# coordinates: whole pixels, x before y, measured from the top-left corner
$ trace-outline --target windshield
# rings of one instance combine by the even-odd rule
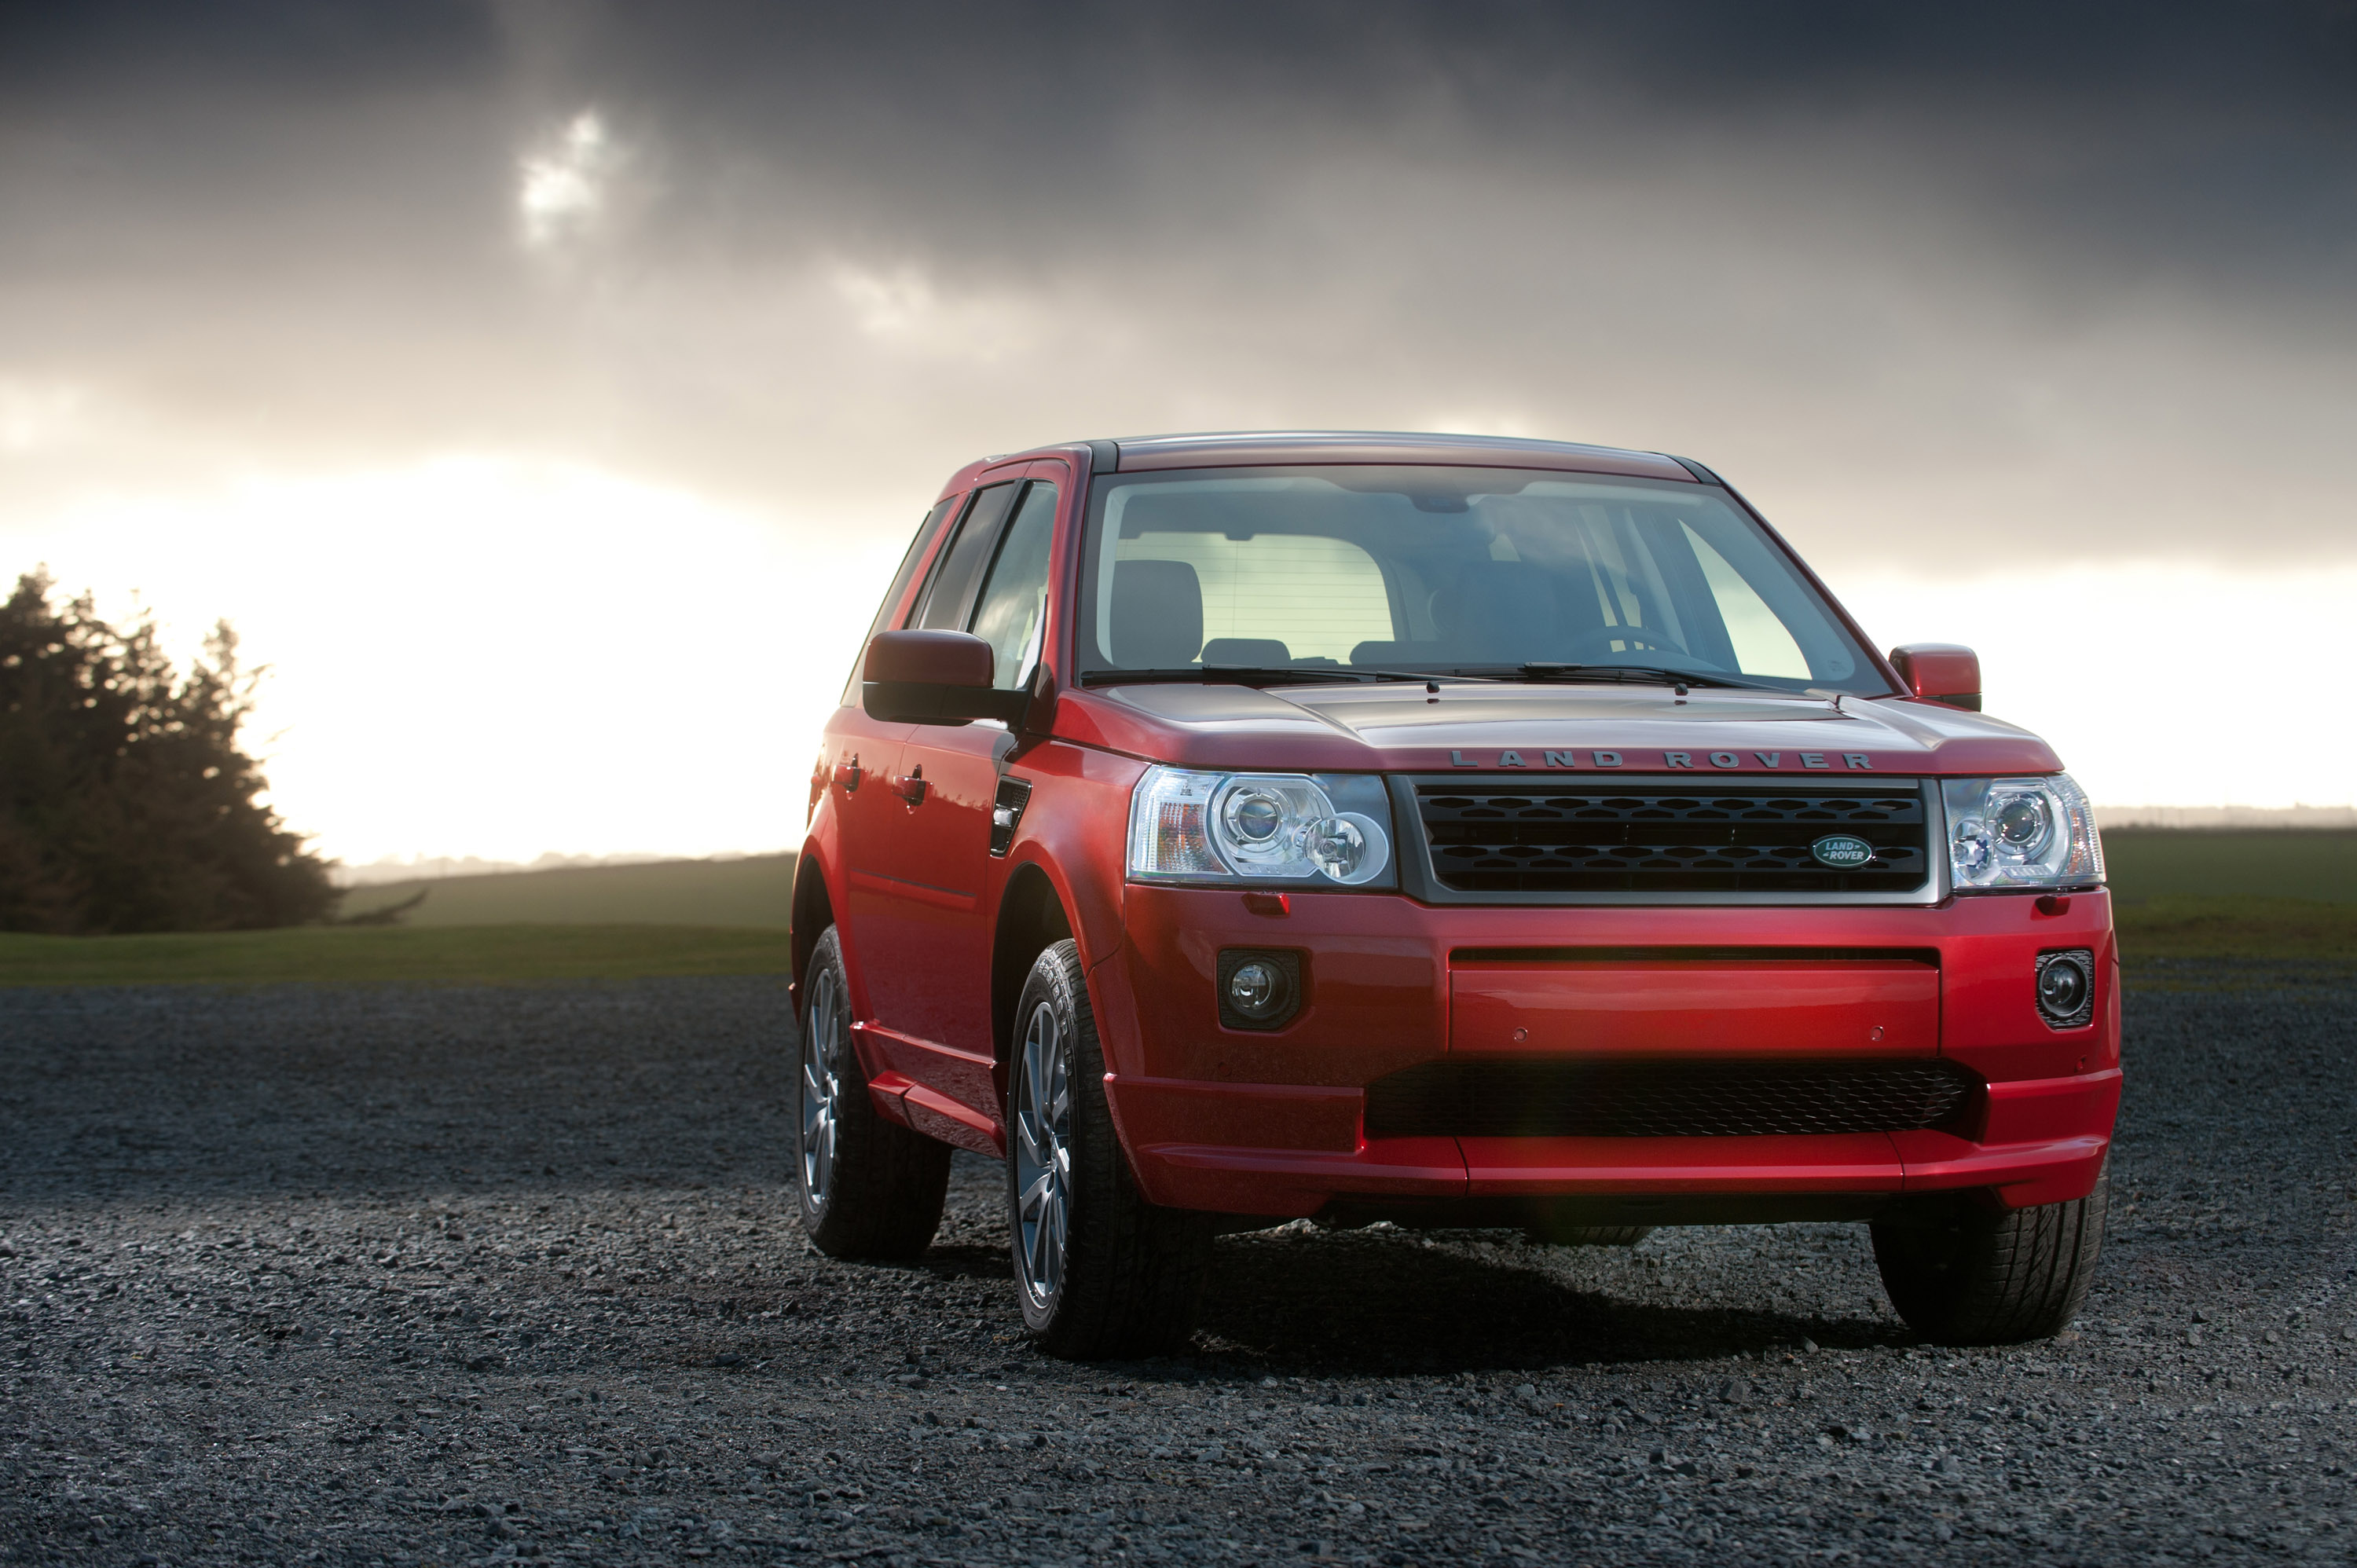
[[[1706,486],[1539,471],[1451,467],[1337,467],[1155,472],[1100,477],[1092,489],[1082,588],[1081,672],[1243,668],[1555,676],[1530,666],[1629,667],[1728,676],[1781,686],[1888,692],[1870,660],[1779,547],[1721,491]]]

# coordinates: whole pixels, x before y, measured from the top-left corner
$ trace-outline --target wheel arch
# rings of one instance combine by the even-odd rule
[[[1003,1096],[1016,1026],[1015,1013],[1027,977],[1039,954],[1054,943],[1075,935],[1062,898],[1047,871],[1036,862],[1026,862],[1012,872],[1000,902],[994,935],[991,961],[991,1018],[997,1088]]]
[[[821,858],[813,846],[807,846],[797,858],[790,912],[790,988],[798,1012],[812,954],[823,932],[835,923],[835,916]]]

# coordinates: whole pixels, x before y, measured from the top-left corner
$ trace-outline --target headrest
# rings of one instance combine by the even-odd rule
[[[1261,668],[1285,667],[1292,663],[1292,656],[1286,643],[1275,639],[1222,638],[1211,639],[1202,646],[1201,660],[1204,665],[1248,666]]]
[[[1557,605],[1550,585],[1538,570],[1522,563],[1478,562],[1464,568],[1456,585],[1434,596],[1434,620],[1457,656],[1474,661],[1517,662],[1545,658],[1560,637]]]
[[[1111,597],[1111,656],[1115,665],[1129,669],[1182,668],[1193,662],[1202,644],[1203,619],[1201,589],[1194,567],[1187,563],[1160,560],[1119,561],[1114,567]]]

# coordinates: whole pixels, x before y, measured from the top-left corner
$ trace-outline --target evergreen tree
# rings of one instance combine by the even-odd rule
[[[45,571],[23,576],[0,610],[0,929],[63,933],[252,929],[320,919],[335,897],[325,865],[257,799],[267,784],[256,761],[237,746],[260,674],[240,670],[233,630],[221,621],[184,679],[159,646],[152,617],[124,631],[99,619],[89,594],[55,607]]]

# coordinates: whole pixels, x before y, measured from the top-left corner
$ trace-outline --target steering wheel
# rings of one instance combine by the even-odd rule
[[[1609,627],[1584,633],[1575,639],[1571,654],[1576,661],[1588,661],[1611,653],[1609,643],[1619,641],[1628,645],[1631,651],[1640,649],[1674,652],[1693,658],[1689,650],[1661,632],[1644,628]]]

